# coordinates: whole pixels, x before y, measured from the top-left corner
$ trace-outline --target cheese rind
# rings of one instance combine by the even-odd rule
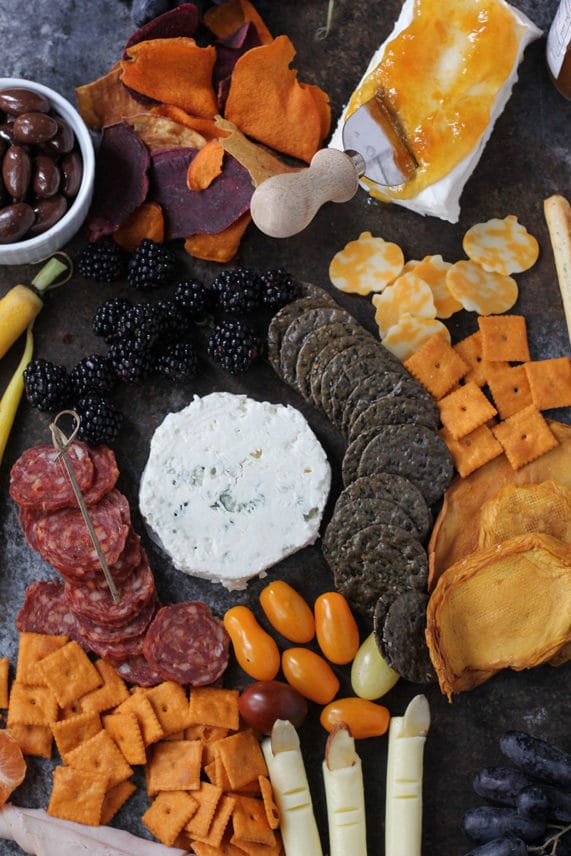
[[[140,488],[140,507],[151,534],[170,556],[176,568],[186,573],[221,583],[229,589],[245,588],[248,579],[261,574],[270,566],[316,540],[331,481],[331,470],[324,451],[302,414],[290,406],[255,401],[247,396],[227,393],[213,393],[202,398],[197,397],[183,410],[168,415],[154,433]]]

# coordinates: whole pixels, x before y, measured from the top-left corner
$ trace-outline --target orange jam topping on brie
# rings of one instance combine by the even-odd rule
[[[414,178],[399,188],[390,189],[373,186],[371,194],[382,199],[414,197],[425,187],[441,179],[473,151],[489,122],[497,95],[508,79],[517,61],[523,27],[508,6],[500,0],[415,0],[413,21],[388,43],[380,62],[353,94],[347,109],[347,117],[380,90],[400,120],[409,146],[419,165]]]

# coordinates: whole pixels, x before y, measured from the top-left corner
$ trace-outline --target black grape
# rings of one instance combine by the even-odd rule
[[[527,856],[528,850],[524,842],[520,838],[504,837],[500,837],[486,843],[470,851],[466,856]]]
[[[502,805],[515,806],[517,794],[531,783],[531,779],[519,770],[510,767],[494,766],[484,768],[477,773],[473,781],[473,788],[476,794],[484,798]]]
[[[549,803],[549,810],[548,815],[551,819],[567,823],[571,823],[571,792],[562,790],[550,785],[541,785],[548,799]]]
[[[571,756],[548,742],[520,731],[508,731],[500,738],[500,749],[512,762],[525,773],[537,779],[562,787],[571,787]]]
[[[521,790],[517,796],[516,805],[517,810],[522,816],[530,818],[545,818],[549,813],[550,802],[547,795],[541,786],[535,785],[529,785]]]
[[[463,829],[468,838],[477,843],[485,843],[502,836],[515,836],[527,841],[534,841],[544,834],[546,826],[544,819],[522,817],[515,809],[495,806],[480,806],[465,813],[463,821]]]

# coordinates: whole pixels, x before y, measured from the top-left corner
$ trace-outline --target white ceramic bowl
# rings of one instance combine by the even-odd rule
[[[80,229],[88,213],[93,193],[95,170],[95,161],[93,145],[88,129],[76,109],[57,92],[41,84],[25,79],[0,77],[0,89],[23,88],[43,94],[50,102],[55,112],[60,115],[73,129],[83,159],[83,172],[81,184],[77,195],[63,217],[52,227],[36,237],[9,244],[0,244],[0,265],[19,265],[37,262],[44,259],[63,247]]]

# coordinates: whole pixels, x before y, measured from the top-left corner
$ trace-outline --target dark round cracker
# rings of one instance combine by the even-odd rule
[[[276,373],[280,374],[280,351],[283,335],[293,320],[303,312],[318,306],[329,306],[335,302],[324,291],[322,296],[306,297],[299,298],[287,304],[278,310],[272,318],[269,324],[267,338],[268,358]]]
[[[310,399],[310,374],[313,363],[319,353],[326,345],[335,340],[343,337],[363,334],[365,332],[352,317],[349,322],[337,322],[318,326],[308,334],[299,351],[296,363],[296,384],[299,391],[306,399]]]
[[[352,442],[348,446],[344,454],[342,462],[342,479],[345,487],[351,485],[359,476],[358,474],[360,462],[364,450],[368,444],[377,433],[377,426],[375,425],[363,432]]]
[[[358,380],[371,371],[383,371],[384,364],[377,343],[373,339],[363,342],[358,342],[345,349],[328,362],[322,375],[320,395],[324,411],[334,425],[341,428],[341,414],[348,398]]]
[[[336,506],[331,519],[324,533],[322,546],[324,557],[336,554],[345,542],[351,538],[358,530],[376,523],[388,524],[397,526],[417,538],[416,528],[412,520],[402,508],[393,501],[382,497],[370,497],[365,499],[356,499],[351,502],[345,502],[340,507]]]
[[[452,480],[454,469],[450,453],[444,442],[438,433],[421,425],[402,424],[381,426],[364,449],[358,465],[358,477],[365,476],[381,471],[404,476],[419,488],[429,506],[438,501]]]
[[[432,410],[424,407],[423,402],[416,397],[410,397],[406,395],[390,395],[376,400],[360,413],[359,417],[352,423],[348,438],[349,443],[373,425],[382,425],[410,423],[423,425],[432,430],[438,430],[438,420]]]
[[[323,306],[307,310],[292,321],[283,335],[280,350],[280,366],[282,378],[293,387],[297,389],[296,368],[298,354],[306,338],[316,327],[337,322],[349,323],[352,317],[339,306]]]
[[[426,612],[429,596],[426,592],[409,590],[398,595],[389,607],[384,618],[382,633],[382,649],[385,659],[389,666],[405,679],[414,683],[426,684],[435,682],[436,676],[430,658],[425,636],[426,624]]]
[[[376,400],[387,395],[405,395],[418,398],[419,404],[423,404],[427,411],[434,414],[436,424],[438,424],[439,414],[436,403],[423,387],[405,370],[401,372],[392,369],[380,376],[376,373],[371,374],[356,385],[348,400],[343,416],[342,430],[345,436],[349,435],[353,423],[368,406]]]
[[[340,493],[335,506],[335,513],[347,503],[371,500],[379,498],[388,500],[398,504],[414,523],[417,538],[422,541],[428,534],[431,523],[431,517],[430,510],[423,496],[417,487],[405,477],[394,474],[380,472],[370,476],[357,479]]]
[[[317,407],[323,410],[323,404],[321,398],[321,386],[323,374],[329,362],[340,353],[354,344],[355,338],[350,332],[346,335],[330,341],[322,348],[315,358],[311,367],[309,375],[309,400]]]

